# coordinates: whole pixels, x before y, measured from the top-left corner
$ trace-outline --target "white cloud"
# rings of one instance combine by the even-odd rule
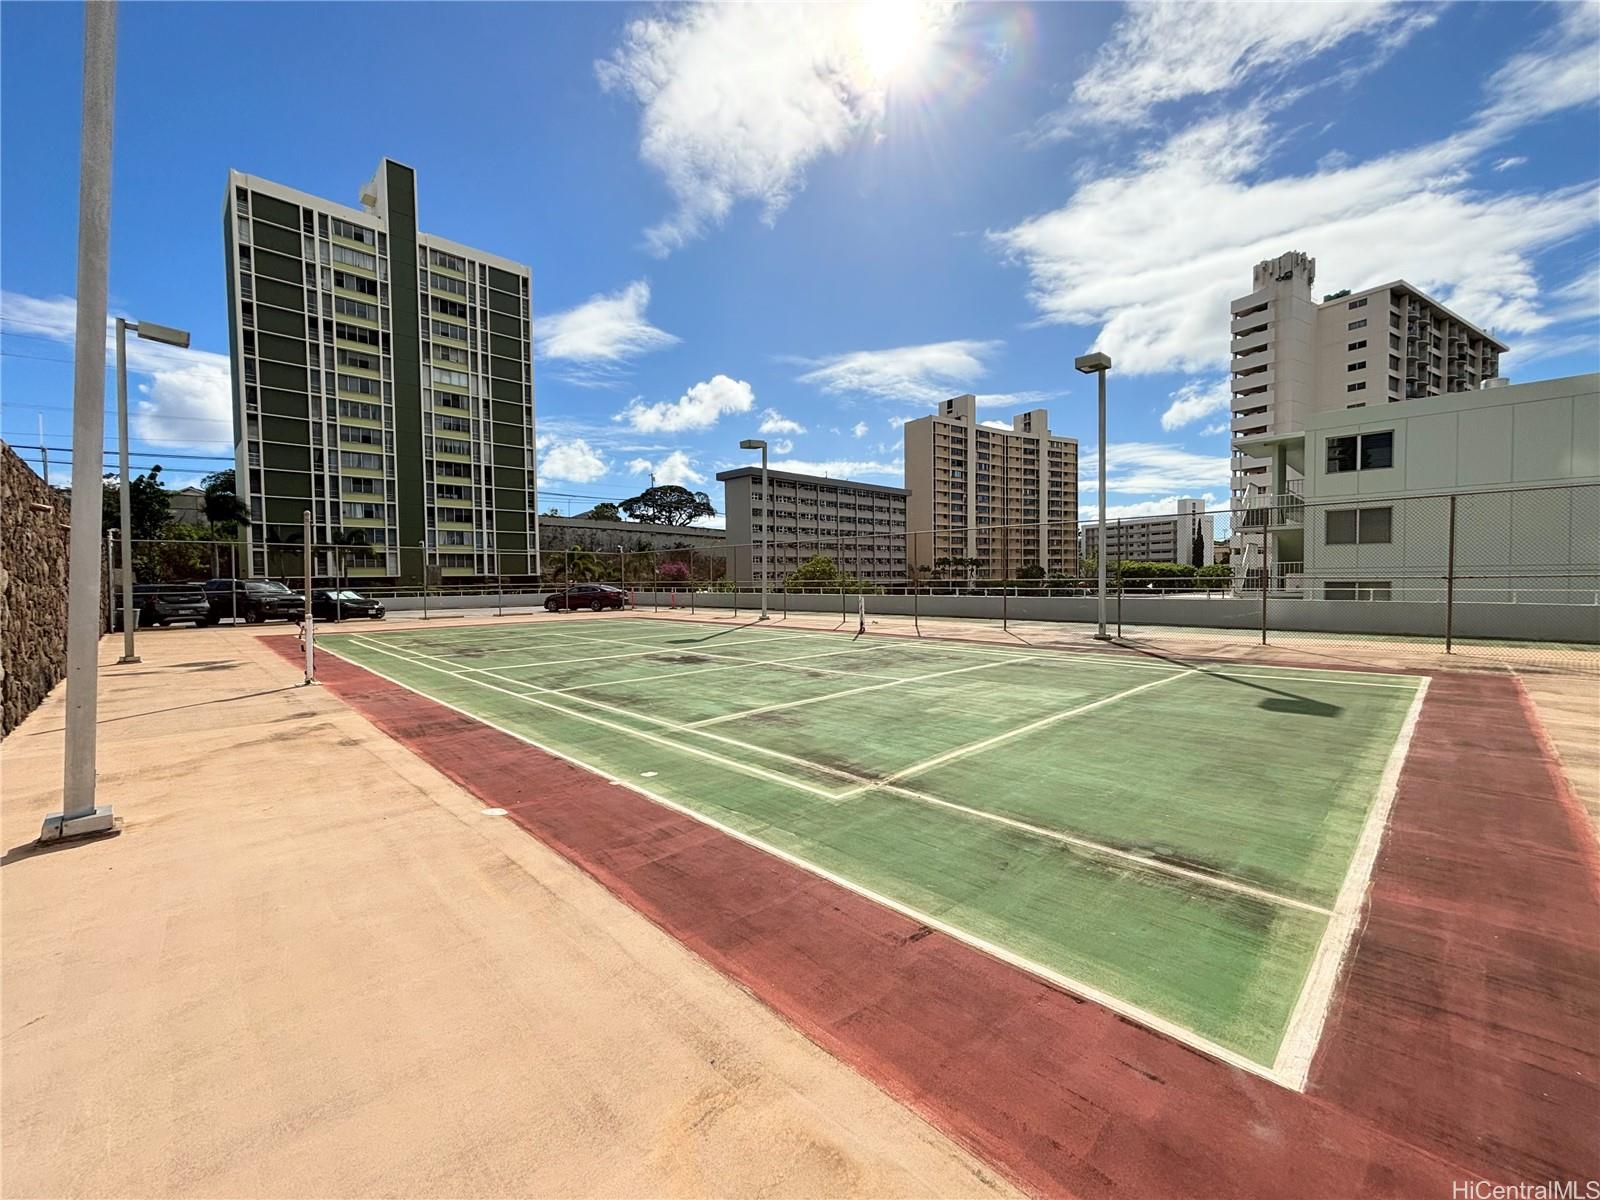
[[[1126,494],[1191,495],[1228,491],[1230,478],[1230,460],[1227,454],[1202,455],[1172,445],[1132,442],[1108,444],[1107,452],[1107,491]],[[1087,447],[1079,455],[1080,491],[1094,491],[1097,486],[1097,447]]]
[[[1502,158],[1493,163],[1492,168],[1495,172],[1502,172],[1525,164],[1530,160],[1525,156],[1516,155]]]
[[[768,408],[763,411],[763,418],[759,428],[759,432],[769,434],[788,434],[797,435],[806,433],[806,428],[798,422],[785,417],[774,408]]]
[[[605,476],[609,469],[602,456],[582,438],[550,443],[539,463],[539,474],[542,479],[584,483],[592,482]]]
[[[851,429],[852,436],[859,439],[865,436],[869,430],[868,424],[864,421],[858,421]]]
[[[1462,313],[1502,333],[1531,332],[1549,323],[1533,256],[1596,225],[1596,192],[1592,184],[1525,194],[1486,195],[1470,186],[1470,170],[1484,152],[1519,123],[1595,98],[1595,5],[1573,5],[1588,16],[1580,22],[1569,13],[1559,28],[1492,76],[1485,105],[1465,130],[1451,137],[1373,159],[1301,175],[1270,174],[1273,135],[1260,108],[1200,121],[1139,156],[1125,170],[1082,184],[1063,207],[991,235],[994,244],[1031,273],[1031,296],[1045,323],[1100,324],[1096,344],[1126,373],[1216,369],[1227,362],[1227,303],[1247,290],[1253,263],[1296,248],[1315,256],[1323,284],[1358,289],[1402,276]]]
[[[693,385],[676,401],[645,405],[636,397],[613,419],[626,422],[633,430],[644,433],[677,432],[712,428],[722,415],[749,412],[754,406],[753,390],[749,383],[718,374],[711,379]]]
[[[1011,423],[1003,420],[982,420],[979,424],[984,427],[1001,430],[1011,431],[1013,427]]]
[[[707,476],[695,468],[693,460],[682,450],[675,450],[656,462],[643,458],[632,459],[627,465],[628,472],[637,475],[651,475],[655,485],[673,485],[689,487],[705,483]]]
[[[759,203],[764,220],[771,225],[803,185],[805,172],[817,158],[838,153],[884,115],[886,79],[872,53],[877,47],[863,27],[881,9],[861,4],[818,5],[776,4],[683,4],[628,22],[620,47],[594,67],[604,90],[629,94],[640,104],[640,157],[662,175],[676,202],[675,212],[645,233],[646,243],[657,254],[667,254],[722,222],[737,201]],[[933,42],[949,16],[946,6],[908,4],[894,11],[911,39]]]
[[[785,438],[774,441],[771,446],[771,453],[777,455],[786,455],[792,452],[794,448],[794,443],[791,439]]]
[[[825,461],[787,460],[770,462],[771,469],[840,479],[864,476],[886,476],[903,477],[904,467],[903,462],[888,463],[870,460],[831,460]]]
[[[965,390],[966,385],[984,376],[987,370],[986,358],[1004,345],[999,341],[956,340],[881,350],[859,351],[805,363],[813,368],[799,377],[801,381],[818,385],[827,393],[854,394],[898,401],[920,403],[941,400]]]
[[[133,438],[166,449],[233,447],[233,430],[230,361],[228,355],[143,341],[130,331],[126,338],[129,375],[148,379],[132,384],[138,397],[130,403],[130,431]],[[70,296],[39,298],[7,291],[0,293],[0,329],[15,335],[41,338],[70,347],[76,342],[76,301]],[[107,317],[107,367],[114,368],[114,317]],[[108,386],[107,402],[114,412],[115,394]]]
[[[1394,52],[1412,33],[1431,24],[1437,15],[1420,7],[1368,0],[1283,4],[1196,3],[1191,0],[1166,0],[1129,6],[1074,87],[1071,105],[1043,120],[1038,133],[1045,138],[1064,137],[1087,125],[1136,125],[1145,123],[1156,106],[1187,98],[1225,93],[1254,77],[1281,78],[1303,64],[1357,37],[1378,41],[1361,51],[1364,58]]]
[[[543,358],[584,364],[615,363],[676,344],[680,339],[651,325],[645,316],[651,295],[650,284],[639,279],[614,293],[596,295],[571,309],[538,318],[536,326],[539,353]]]
[[[1160,418],[1162,428],[1169,431],[1208,417],[1231,410],[1232,394],[1227,377],[1213,381],[1196,380],[1185,384],[1170,395],[1171,402]]]

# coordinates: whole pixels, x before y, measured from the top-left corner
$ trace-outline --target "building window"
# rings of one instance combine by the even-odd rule
[[[1367,364],[1366,360],[1360,360],[1347,364],[1347,372],[1351,372],[1364,369],[1366,368]]]
[[[1359,392],[1366,389],[1366,382],[1358,382],[1347,385],[1347,393]]]
[[[379,320],[379,311],[378,306],[337,295],[334,299],[334,310],[335,314],[353,316],[373,321]]]
[[[1365,328],[1367,324],[1367,320],[1364,318],[1348,323],[1347,330],[1352,331]]]
[[[1376,544],[1390,544],[1392,539],[1392,507],[1374,507],[1370,508],[1332,509],[1325,513],[1325,545]]]
[[[375,280],[335,269],[332,278],[333,286],[375,297],[379,292],[379,286]]]
[[[337,245],[332,248],[332,257],[333,261],[362,268],[373,271],[377,270],[377,260],[374,255],[347,247]]]
[[[1325,585],[1324,598],[1331,600],[1378,600],[1387,601],[1392,598],[1392,581],[1330,581]]]
[[[1368,303],[1368,298],[1365,297],[1348,302],[1348,309],[1355,309],[1365,307]]]
[[[1368,343],[1366,339],[1362,339],[1348,343],[1347,347],[1347,351],[1354,351],[1364,349]]]
[[[352,241],[357,241],[370,245],[374,245],[376,241],[374,231],[335,217],[332,221],[332,231],[334,235],[340,236]]]
[[[1360,435],[1360,469],[1364,470],[1389,468],[1393,466],[1393,430]]]

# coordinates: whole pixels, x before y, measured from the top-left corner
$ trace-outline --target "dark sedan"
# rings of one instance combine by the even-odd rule
[[[379,599],[365,597],[350,589],[315,589],[312,594],[312,610],[314,619],[332,621],[351,618],[384,619],[385,607]]]
[[[552,612],[585,608],[598,612],[607,609],[622,609],[627,603],[626,593],[613,585],[593,584],[577,584],[549,596],[544,604],[546,611]]]

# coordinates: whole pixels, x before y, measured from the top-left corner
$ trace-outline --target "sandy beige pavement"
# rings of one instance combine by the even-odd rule
[[[59,804],[63,706],[60,690],[4,743],[0,955],[0,1191],[6,1196],[979,1195],[1011,1189],[924,1122],[815,1046],[566,862],[390,741],[329,694],[306,688],[252,630],[218,629],[142,634],[142,663],[102,671],[99,786],[125,824],[120,836],[38,852],[30,846],[43,815]],[[112,665],[121,647],[105,640],[100,661]]]

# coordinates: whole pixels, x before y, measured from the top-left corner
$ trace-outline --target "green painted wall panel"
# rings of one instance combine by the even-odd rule
[[[494,447],[494,461],[497,466],[523,466],[525,462],[525,455],[523,447],[519,445],[509,446],[502,445],[497,443]]]
[[[500,380],[517,382],[520,386],[522,379],[522,364],[519,360],[492,355],[490,360],[491,376]]]
[[[493,333],[520,339],[522,332],[522,326],[519,317],[505,315],[498,312],[490,312],[490,328]]]
[[[291,286],[269,278],[258,277],[255,282],[255,297],[259,316],[263,304],[272,305],[303,314],[304,310],[304,294],[299,286]]]
[[[257,338],[258,355],[262,358],[304,366],[306,359],[306,346],[304,340],[296,340],[258,331]]]
[[[253,192],[251,196],[251,210],[253,215],[293,229],[300,229],[300,210],[298,206],[259,192]]]
[[[310,467],[309,448],[305,445],[290,445],[273,442],[263,442],[262,447],[262,460],[264,467],[271,469],[309,471]]]
[[[304,471],[281,471],[269,470],[264,473],[264,490],[269,495],[306,499],[312,497],[312,476]]]
[[[258,249],[265,248],[293,257],[300,257],[302,250],[302,240],[299,233],[257,220],[252,223],[252,242]]]
[[[521,280],[519,276],[491,266],[488,269],[488,279],[491,287],[520,296]]]
[[[262,361],[259,366],[259,381],[263,386],[303,392],[307,389],[307,374],[304,367],[294,367],[269,361]]]
[[[256,273],[287,282],[297,284],[303,282],[300,259],[287,257],[257,248],[253,254]]]
[[[295,392],[263,387],[258,389],[261,410],[263,414],[308,419],[310,410],[307,395],[304,391]]]
[[[515,403],[520,407],[523,400],[523,387],[520,379],[512,380],[506,380],[495,378],[491,380],[491,394],[495,399]]]
[[[521,305],[520,298],[498,291],[491,289],[488,293],[490,307],[492,311],[520,318],[521,312]]]
[[[385,161],[387,210],[395,412],[396,500],[399,543],[404,546],[415,546],[425,534],[425,497],[422,450],[423,426],[420,375],[419,298],[417,286],[417,225],[414,172],[401,164]],[[411,564],[411,575],[418,574],[419,563]]]
[[[260,331],[273,333],[304,340],[306,333],[305,317],[301,311],[289,311],[263,304],[257,304],[254,310],[256,327]]]
[[[303,449],[309,445],[309,420],[297,420],[282,416],[265,416],[261,418],[262,439],[266,442],[276,442],[297,445]]]

